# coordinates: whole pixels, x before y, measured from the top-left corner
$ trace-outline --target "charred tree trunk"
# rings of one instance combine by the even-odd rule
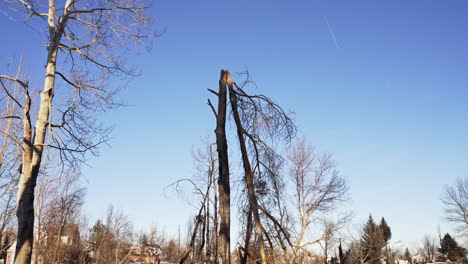
[[[204,221],[203,212],[205,208],[208,195],[209,195],[209,186],[207,190],[196,218],[195,227],[194,225],[193,231],[189,245],[187,251],[181,259],[180,258],[179,264],[184,264],[187,260],[189,257],[191,252],[194,251],[194,248],[198,231],[200,224]],[[201,237],[204,237],[204,233],[202,233]]]
[[[205,215],[201,218],[203,218],[202,223],[201,237],[201,241],[199,246],[197,254],[195,257],[196,260],[201,260],[202,258],[203,249],[204,249],[206,244],[205,240],[205,236],[207,231],[207,208],[209,208],[209,200],[207,200],[207,204],[205,207]]]
[[[242,160],[244,169],[246,186],[247,185],[249,202],[251,207],[254,218],[256,231],[258,237],[260,250],[261,262],[263,264],[267,264],[266,259],[265,248],[263,238],[263,231],[264,229],[261,223],[258,206],[257,197],[255,192],[254,181],[254,177],[253,173],[249,159],[246,145],[245,140],[245,132],[243,127],[241,121],[238,110],[237,100],[237,96],[233,88],[233,82],[229,74],[229,80],[228,80],[230,99],[233,115],[236,124],[238,137],[239,142],[242,156]]]
[[[229,72],[222,70],[219,82],[218,103],[217,120],[216,131],[215,129],[219,167],[218,165],[219,173],[218,181],[219,193],[219,212],[221,220],[219,232],[220,257],[223,264],[231,264],[230,243],[230,178],[228,156],[228,149],[225,126],[226,122],[227,96],[227,83],[230,78]]]
[[[211,250],[210,231],[210,199],[208,199],[207,203],[205,219],[205,223],[204,228],[206,228],[206,255],[207,259],[210,259],[211,257]],[[209,180],[211,181],[211,174]]]
[[[197,218],[195,225],[187,251],[184,255],[179,262],[179,264],[184,264],[189,257],[191,252],[193,251],[196,239],[197,233],[198,233],[197,231],[201,222],[202,217],[201,216],[201,211],[200,209],[199,215],[196,216],[196,220]],[[203,209],[203,206],[202,207]]]

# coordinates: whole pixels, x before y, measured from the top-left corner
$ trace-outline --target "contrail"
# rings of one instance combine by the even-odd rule
[[[326,16],[324,14],[323,17],[326,23],[330,34],[334,43],[336,48],[339,49],[340,49],[340,47],[335,37],[334,31],[333,30]]]

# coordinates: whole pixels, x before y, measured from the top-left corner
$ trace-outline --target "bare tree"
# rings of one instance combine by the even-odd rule
[[[269,170],[265,160],[270,160],[277,155],[273,148],[267,142],[270,140],[285,140],[289,141],[295,134],[296,130],[294,123],[291,118],[279,105],[275,103],[269,98],[260,94],[250,94],[246,92],[245,88],[251,83],[248,79],[240,86],[232,80],[228,71],[226,84],[229,89],[229,95],[234,122],[236,126],[237,134],[241,155],[244,173],[244,179],[247,190],[247,195],[250,206],[259,247],[258,250],[262,264],[267,264],[267,253],[265,247],[265,238],[272,249],[274,243],[265,231],[265,227],[262,223],[260,211],[277,225],[277,220],[262,207],[258,198],[266,184],[267,180],[264,172]]]
[[[324,240],[341,226],[348,221],[351,216],[350,214],[345,214],[336,221],[327,223],[322,233],[318,238],[311,240],[306,240],[306,235],[312,224],[322,220],[324,215],[337,208],[340,202],[346,201],[348,190],[348,186],[344,178],[339,175],[331,155],[327,154],[321,155],[317,153],[311,145],[303,139],[293,144],[288,151],[288,156],[291,166],[289,171],[289,175],[293,183],[295,190],[294,196],[299,225],[297,229],[296,240],[293,251],[297,257],[299,251],[307,251],[309,246]],[[294,257],[291,261],[293,263]]]
[[[0,96],[0,183],[0,259],[6,258],[6,251],[13,241],[5,232],[12,228],[15,224],[14,218],[15,206],[15,196],[17,189],[17,185],[19,177],[19,171],[21,152],[20,136],[21,128],[15,120],[9,117],[17,115],[19,110],[14,101],[8,96]],[[14,83],[9,83],[8,90],[14,94],[18,94],[18,85]],[[19,75],[20,68],[17,72]]]
[[[217,252],[217,219],[217,196],[216,189],[212,192],[213,185],[216,188],[216,176],[218,173],[218,162],[214,148],[215,145],[207,138],[204,142],[204,146],[193,152],[195,172],[192,178],[179,180],[169,186],[174,188],[181,196],[185,194],[182,184],[188,183],[195,197],[200,197],[196,199],[191,195],[189,203],[199,210],[195,216],[193,222],[190,219],[187,236],[189,240],[187,247],[179,262],[181,264],[189,260],[194,261],[205,261],[205,256],[207,260],[212,261],[212,253],[214,253],[214,260],[216,260]],[[214,211],[214,216],[209,212]]]
[[[93,113],[121,105],[115,98],[121,88],[107,85],[109,78],[113,76],[122,77],[135,76],[135,70],[126,67],[123,54],[132,47],[128,44],[143,42],[148,37],[143,28],[150,22],[144,11],[149,7],[143,0],[128,0],[88,1],[70,0],[62,1],[22,0],[0,2],[10,10],[18,11],[7,15],[14,19],[22,16],[22,20],[41,31],[46,30],[48,36],[46,42],[47,52],[43,87],[38,102],[33,102],[33,88],[29,86],[29,81],[17,76],[0,75],[2,91],[13,100],[21,110],[21,114],[8,117],[17,120],[23,124],[22,147],[22,171],[18,189],[17,209],[18,227],[18,236],[15,263],[25,264],[30,262],[33,243],[34,211],[34,190],[41,166],[45,147],[56,149],[63,162],[75,167],[86,159],[86,153],[97,154],[96,149],[98,145],[107,141],[110,129],[103,126],[95,120]],[[8,90],[7,82],[14,82],[22,87],[21,96],[16,96]],[[65,99],[61,102],[54,102],[55,94]]]
[[[436,241],[431,235],[427,234],[423,237],[422,242],[422,247],[420,250],[421,255],[424,257],[424,261],[428,263],[435,261],[435,259],[437,251]]]
[[[222,69],[220,81],[220,88],[218,92],[209,90],[218,97],[218,110],[208,101],[217,121],[216,129],[219,167],[219,181],[221,185],[222,172],[221,166],[225,168],[224,173],[229,170],[226,134],[225,128],[227,103],[226,95],[229,95],[229,101],[232,112],[232,119],[236,129],[243,171],[243,196],[246,200],[241,203],[242,241],[238,246],[240,262],[257,261],[263,263],[274,263],[287,256],[294,255],[286,258],[292,262],[296,261],[299,251],[305,252],[312,257],[312,252],[306,250],[309,246],[322,240],[326,234],[332,232],[349,219],[349,214],[341,217],[320,237],[312,241],[304,242],[305,232],[311,223],[316,222],[337,206],[339,202],[345,200],[347,191],[347,184],[335,169],[331,156],[327,155],[313,157],[311,171],[307,171],[302,181],[295,177],[291,177],[294,186],[302,184],[297,190],[303,205],[299,211],[304,222],[296,236],[297,243],[292,243],[292,228],[291,214],[287,209],[285,198],[286,183],[281,170],[285,159],[275,150],[279,142],[289,142],[295,136],[296,130],[295,125],[289,114],[269,98],[260,94],[251,94],[247,91],[248,85],[253,83],[248,79],[240,85],[233,81],[229,72]],[[223,207],[228,206],[221,203],[220,208],[221,216]],[[283,253],[283,257],[279,255],[277,249]],[[219,192],[221,198],[225,193]],[[223,264],[227,262],[221,257]]]
[[[446,219],[451,222],[457,225],[457,230],[460,234],[464,236],[468,236],[468,176],[462,177],[464,178],[459,178],[453,186],[444,185],[444,192],[441,200],[445,208]]]
[[[204,215],[202,221],[202,230],[197,254],[199,259],[203,259],[202,252],[204,248],[204,255],[208,260],[212,261],[217,259],[217,255],[219,250],[217,241],[218,237],[218,194],[217,189],[218,161],[215,149],[215,145],[208,136],[203,142],[203,146],[193,153],[193,157],[196,171],[193,177],[193,179],[201,189],[204,189],[209,191],[206,198],[205,207],[203,211]]]
[[[44,207],[38,222],[40,226],[38,229],[38,236],[37,243],[38,247],[36,256],[46,263],[59,263],[71,257],[77,257],[76,252],[80,245],[81,241],[78,236],[79,232],[78,227],[79,217],[84,200],[85,190],[81,185],[79,181],[79,175],[72,171],[68,171],[58,176],[53,182],[49,182],[47,192],[43,192],[39,195],[48,196],[46,204],[42,205]],[[64,243],[65,236],[67,238]]]

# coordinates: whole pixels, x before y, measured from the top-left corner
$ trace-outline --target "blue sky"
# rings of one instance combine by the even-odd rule
[[[89,183],[86,210],[90,215],[100,216],[110,202],[122,209],[133,218],[137,226],[147,226],[153,222],[165,226],[169,232],[175,232],[179,224],[183,227],[191,210],[173,194],[163,192],[164,187],[179,178],[190,176],[192,172],[191,150],[207,135],[212,135],[215,123],[205,100],[211,96],[205,88],[216,88],[220,68],[238,72],[248,69],[262,92],[268,95],[287,109],[293,110],[301,132],[320,150],[334,153],[340,170],[350,181],[352,201],[350,208],[356,211],[356,223],[364,222],[370,212],[376,218],[385,217],[392,229],[394,241],[402,240],[413,246],[427,233],[435,233],[437,225],[442,225],[442,231],[451,231],[450,225],[443,222],[440,198],[442,186],[468,174],[468,49],[468,2],[460,0],[433,1],[198,1],[155,0],[152,13],[158,29],[165,33],[155,40],[151,54],[140,53],[129,60],[142,71],[142,76],[132,82],[122,96],[130,106],[104,115],[107,122],[116,125],[110,148],[102,148],[100,157],[93,159],[85,172]],[[0,16],[0,29],[3,36],[1,62],[23,54],[26,67],[32,78],[42,78],[45,54],[44,37],[19,23],[14,23]]]

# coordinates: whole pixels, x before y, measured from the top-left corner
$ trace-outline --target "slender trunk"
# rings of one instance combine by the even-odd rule
[[[237,107],[237,96],[233,89],[232,85],[233,81],[229,78],[229,83],[230,100],[234,119],[236,124],[238,136],[242,157],[243,164],[245,175],[245,179],[248,191],[249,202],[251,207],[254,218],[256,231],[258,237],[260,249],[261,263],[266,264],[266,259],[265,248],[263,238],[263,227],[260,220],[257,198],[255,192],[253,174],[248,156],[247,149],[245,141],[244,132],[241,122]]]
[[[324,250],[324,264],[327,264],[328,263],[327,259],[328,261],[328,239],[326,236],[324,243],[325,241]]]
[[[213,239],[213,251],[214,255],[213,259],[216,264],[218,257],[218,197],[217,193],[218,191],[217,184],[215,179],[213,179],[213,183],[214,187],[213,190],[214,202],[214,206],[213,211],[214,209],[213,230],[213,235],[212,233]]]
[[[193,250],[194,247],[197,234],[197,231],[202,220],[202,212],[205,206],[205,200],[204,200],[196,218],[197,219],[195,224],[191,238],[187,251],[184,255],[179,262],[179,264],[184,264],[190,255],[190,254]]]
[[[247,264],[248,259],[250,254],[249,252],[249,248],[251,237],[253,224],[252,223],[252,211],[250,207],[249,208],[247,221],[246,234],[246,235],[244,243],[244,253],[241,259],[241,264]]]
[[[31,100],[26,92],[25,99],[25,104],[23,110],[23,150],[20,181],[18,187],[17,206],[16,213],[18,221],[17,240],[15,259],[15,264],[28,264],[31,262],[31,258],[33,242],[33,235],[34,217],[33,219],[34,213],[33,205],[34,199],[34,190],[35,180],[32,173],[32,159],[33,155],[32,136],[32,129],[30,113]]]
[[[227,88],[226,88],[229,72],[222,70],[219,82],[218,102],[217,121],[216,131],[215,129],[219,168],[219,175],[218,179],[219,191],[219,197],[220,203],[219,208],[219,212],[221,220],[219,233],[220,255],[223,264],[231,264],[230,243],[230,177],[229,173],[228,150],[225,127],[226,119],[227,97]]]
[[[204,228],[206,228],[206,258],[209,259],[210,259],[211,255],[210,232],[210,199],[208,199],[207,202],[206,212],[205,219],[205,224]],[[210,177],[210,182],[211,180],[211,175]]]
[[[205,234],[207,230],[207,223],[206,221],[207,217],[207,213],[206,211],[209,206],[209,200],[207,200],[207,203],[205,207],[205,213],[203,217],[202,227],[201,234],[201,241],[198,249],[197,256],[194,258],[198,261],[202,259],[203,251],[204,248],[206,243],[205,242]]]
[[[18,230],[18,237],[16,249],[15,264],[29,264],[31,260],[33,241],[34,215],[34,190],[36,185],[36,181],[40,171],[40,167],[42,159],[43,150],[50,113],[50,108],[52,103],[55,80],[55,68],[56,64],[57,46],[49,52],[49,57],[46,69],[46,74],[43,93],[41,93],[39,111],[36,122],[34,139],[32,136],[31,125],[29,122],[25,122],[24,129],[24,144],[25,148],[23,158],[22,174],[20,180],[18,191],[17,206]]]
[[[282,234],[280,229],[275,225],[274,227],[276,232],[277,238],[279,242],[280,246],[283,251],[283,252],[287,259],[288,257],[289,259],[287,248],[282,237]]]

